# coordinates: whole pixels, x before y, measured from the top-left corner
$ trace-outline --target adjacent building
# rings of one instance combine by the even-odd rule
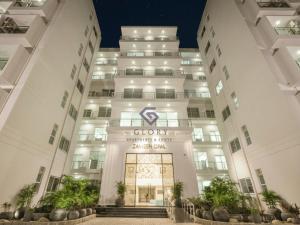
[[[276,191],[290,202],[300,203],[298,188],[300,184],[298,160],[300,156],[300,104],[299,86],[300,76],[299,60],[300,56],[300,32],[299,1],[286,1],[230,0],[226,1],[208,0],[198,33],[198,40],[200,51],[202,56],[217,120],[224,135],[223,142],[224,150],[234,169],[231,173],[233,179],[239,182],[242,191],[258,196],[266,188]]]
[[[94,62],[94,56],[99,46],[101,36],[95,11],[91,0],[29,0],[0,1],[0,137],[0,185],[1,189],[0,202],[10,202],[16,194],[24,185],[35,183],[36,191],[35,203],[45,193],[56,189],[63,173],[73,133],[77,119],[80,104],[85,97],[84,89],[89,89],[90,69]]]
[[[210,182],[214,176],[228,176],[228,168],[222,148],[222,138],[217,125],[203,66],[202,58],[198,49],[179,49],[179,42],[176,27],[122,27],[122,35],[119,43],[121,49],[100,49],[96,56],[91,83],[87,100],[83,103],[82,112],[79,116],[82,120],[76,132],[77,140],[71,147],[74,151],[73,158],[69,159],[70,173],[77,178],[85,177],[94,180],[95,184],[101,184],[101,195],[100,204],[107,205],[115,204],[116,195],[116,182],[125,182],[127,189],[125,200],[126,206],[162,206],[171,194],[171,189],[175,181],[182,181],[184,185],[184,197],[197,196]]]

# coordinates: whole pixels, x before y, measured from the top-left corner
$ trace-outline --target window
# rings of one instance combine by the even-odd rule
[[[241,146],[238,138],[236,138],[230,142],[230,148],[232,152],[233,153],[234,153],[240,150],[241,148]]]
[[[177,112],[169,112],[165,113],[159,112],[161,113],[157,113],[159,117],[159,118],[156,123],[156,126],[159,127],[177,127],[179,126],[178,121],[178,116]]]
[[[213,59],[210,65],[210,73],[212,73],[216,65],[216,63],[215,59]]]
[[[215,32],[213,27],[211,27],[210,30],[211,33],[213,38],[215,37]]]
[[[90,118],[92,115],[92,110],[88,109],[85,109],[83,113],[83,117],[86,118]]]
[[[70,141],[63,136],[62,136],[60,140],[59,149],[64,150],[62,151],[68,152],[70,143]]]
[[[211,45],[209,41],[208,41],[206,46],[205,49],[205,56],[207,54],[209,50]]]
[[[211,181],[209,180],[203,180],[202,183],[202,191],[206,190],[204,189],[210,186],[211,185]]]
[[[98,34],[96,29],[94,25],[93,27],[93,31],[96,38],[98,37]]]
[[[226,66],[224,66],[223,69],[223,71],[225,75],[226,80],[228,80],[230,76],[228,70]]]
[[[67,102],[68,97],[69,95],[67,91],[66,92],[65,90],[64,95],[62,99],[61,105],[62,109],[63,107],[64,109]]]
[[[239,106],[239,102],[235,92],[234,91],[231,95],[231,97],[235,106],[236,110]]]
[[[38,192],[43,178],[46,168],[44,167],[40,167],[36,180],[34,187],[35,185],[35,192]]]
[[[265,180],[261,169],[256,169],[255,172],[256,170],[256,174],[259,180],[261,188],[263,189],[261,190],[267,190],[267,186]]]
[[[251,145],[252,143],[252,141],[250,135],[246,126],[245,124],[243,127],[242,125],[242,131],[245,137],[247,145]]]
[[[143,96],[143,89],[126,88],[125,88],[124,91],[124,98],[142,98]]]
[[[209,133],[210,137],[210,141],[213,142],[221,142],[222,140],[221,141],[221,136],[218,130],[216,131],[210,131]]]
[[[92,53],[94,53],[94,49],[93,45],[91,41],[89,41],[88,45],[91,52]]]
[[[156,89],[156,98],[159,99],[175,99],[175,90],[173,89]]]
[[[60,182],[60,178],[52,176],[50,176],[47,187],[47,192],[53,192],[57,190]]]
[[[206,27],[204,26],[201,33],[201,37],[202,39],[206,31]]]
[[[208,13],[206,17],[207,21],[208,23],[210,19],[210,18],[209,14]]]
[[[78,54],[80,57],[83,51],[83,44],[81,43],[79,48],[78,50]]]
[[[99,107],[98,117],[110,117],[111,115],[111,108],[109,107]]]
[[[215,157],[216,169],[219,170],[226,170],[228,169],[225,156],[223,155],[216,155]]]
[[[95,140],[98,141],[106,141],[107,139],[107,135],[106,128],[95,128]]]
[[[121,112],[121,117],[120,126],[123,127],[131,127],[135,126],[136,127],[140,127],[142,124],[142,120],[140,115],[138,114],[140,113],[132,112]]]
[[[83,65],[86,71],[89,72],[90,66],[86,58],[84,58]]]
[[[54,124],[51,134],[51,135],[48,142],[49,142],[49,144],[53,145],[53,144],[55,140],[56,135],[58,130],[58,125],[56,124]]]
[[[227,107],[222,111],[223,121],[226,121],[227,119],[231,114],[229,106],[225,106]]]
[[[83,94],[84,88],[84,87],[81,81],[80,82],[80,78],[79,80],[78,78],[77,85],[76,84],[77,88],[81,94]]]
[[[244,193],[254,193],[254,189],[250,178],[244,178],[239,180],[240,182],[241,188]]]
[[[215,89],[216,89],[217,96],[218,95],[219,95],[223,88],[223,84],[221,80],[220,80],[217,85]]]
[[[85,37],[87,37],[87,36],[89,32],[89,27],[87,25],[86,28],[84,32]]]
[[[216,48],[219,58],[222,54],[221,50],[218,44],[216,47]]]
[[[77,116],[78,112],[73,104],[72,103],[69,110],[69,114],[75,121],[77,118]]]
[[[71,73],[71,79],[73,80],[75,76],[77,70],[77,66],[75,65],[73,65]]]
[[[214,110],[206,110],[206,114],[207,118],[215,118],[215,114]]]
[[[89,19],[92,20],[93,18],[93,12],[91,12],[89,16]]]
[[[208,163],[208,159],[207,154],[206,152],[201,152],[195,151],[194,154],[194,160],[196,167],[197,170],[201,170],[206,169],[209,167]]]
[[[193,141],[197,141],[204,142],[204,140],[203,129],[201,128],[194,128],[193,133]]]
[[[200,115],[199,108],[194,108],[188,107],[187,109],[188,117],[191,118],[200,118]]]

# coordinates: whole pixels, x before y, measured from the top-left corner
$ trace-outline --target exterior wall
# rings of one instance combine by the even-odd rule
[[[224,137],[224,148],[234,167],[232,177],[236,179],[251,178],[256,194],[260,193],[262,189],[255,171],[261,168],[268,188],[274,190],[291,202],[300,202],[300,198],[297,194],[297,188],[300,183],[297,174],[298,159],[300,155],[299,146],[299,106],[286,80],[285,71],[281,71],[276,63],[277,53],[272,55],[273,50],[266,46],[274,46],[269,43],[260,44],[263,39],[259,31],[260,22],[256,25],[247,14],[243,14],[244,5],[239,1],[226,1],[209,0],[207,4],[198,32],[198,42],[207,72],[214,58],[216,62],[216,67],[208,76],[208,82],[212,95],[212,101],[215,108],[219,124],[223,127]],[[229,142],[238,136],[242,149],[233,154],[229,148]],[[252,141],[252,145],[247,145],[244,134],[240,128],[246,124]],[[222,111],[228,104],[232,115],[224,122],[222,116]],[[220,79],[224,85],[223,89],[219,95],[215,92],[215,88]],[[237,109],[230,95],[235,91],[239,104]],[[209,40],[212,45],[205,56],[204,50]],[[226,65],[229,75],[227,81],[223,69]],[[218,57],[217,50],[218,45],[221,50],[222,54]],[[205,25],[206,33],[201,38],[201,33]],[[216,34],[213,38],[212,31]],[[283,51],[279,49],[279,53]]]
[[[100,32],[92,1],[82,0],[65,0],[59,2],[52,18],[47,17],[48,21],[45,32],[39,41],[36,48],[29,50],[30,58],[18,81],[13,88],[0,115],[0,148],[1,156],[0,171],[0,183],[1,189],[0,202],[10,201],[25,184],[35,183],[40,167],[46,168],[39,190],[35,198],[35,203],[45,193],[50,176],[62,177],[65,162],[68,154],[58,148],[62,135],[71,141],[75,122],[68,114],[71,102],[78,111],[82,96],[76,87],[78,78],[85,85],[89,74],[82,65],[85,56],[90,64],[94,55],[88,47],[88,40],[93,39],[94,48],[98,49]],[[59,126],[53,145],[48,143],[54,124]],[[65,90],[69,93],[66,105],[63,109],[61,104]],[[71,73],[74,64],[78,69],[72,80]],[[83,46],[82,56],[77,55],[81,42]],[[98,33],[98,38],[93,37],[93,25]],[[88,25],[89,31],[85,37],[85,30]]]

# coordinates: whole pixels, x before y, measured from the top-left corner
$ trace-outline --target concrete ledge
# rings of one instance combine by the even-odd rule
[[[201,218],[195,217],[195,222],[203,225],[259,225],[255,223],[253,223],[237,222],[238,223],[230,222],[222,222],[218,221],[206,220]],[[285,225],[288,223],[278,223],[280,224],[275,224],[278,225]],[[261,223],[261,224],[266,225],[273,225],[271,224],[265,223]]]
[[[17,225],[73,225],[82,223],[93,219],[96,218],[96,214],[95,214],[74,220],[56,221],[45,222],[33,221],[29,222],[17,221],[4,222],[0,222],[0,225],[10,225],[8,224]]]

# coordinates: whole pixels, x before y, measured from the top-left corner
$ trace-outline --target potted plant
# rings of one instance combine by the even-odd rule
[[[204,198],[208,201],[212,203],[214,209],[213,210],[213,216],[216,221],[227,222],[229,222],[230,217],[228,211],[228,209],[237,207],[239,199],[239,195],[234,183],[230,180],[226,178],[215,177],[212,181],[209,187],[204,188]]]
[[[277,220],[281,220],[281,210],[277,208],[276,207],[279,202],[280,202],[281,198],[277,193],[271,190],[265,190],[260,194],[264,197],[262,199],[266,204],[268,208],[267,212],[266,210],[266,214],[268,214],[274,216]]]
[[[293,205],[286,201],[285,199],[281,198],[280,203],[280,205],[283,210],[283,212],[281,212],[281,218],[283,221],[287,221],[290,218],[297,218],[299,214],[299,209],[297,205],[295,204]]]
[[[120,181],[116,183],[116,185],[118,197],[116,200],[116,206],[119,207],[123,207],[125,205],[125,201],[124,197],[125,199],[126,185],[121,181]]]
[[[16,203],[17,209],[14,214],[15,218],[18,219],[24,218],[24,221],[30,221],[32,218],[32,214],[33,212],[31,208],[30,210],[30,206],[32,202],[32,200],[35,194],[35,185],[33,184],[29,185],[27,185],[22,188],[16,196]]]
[[[173,187],[173,198],[175,201],[175,206],[177,207],[181,207],[182,205],[181,200],[183,189],[183,183],[178,181],[176,182],[175,183]]]
[[[254,222],[255,223],[261,223],[262,221],[262,217],[261,217],[259,209],[255,208],[251,208],[251,215],[249,217],[250,221]]]
[[[0,219],[11,220],[12,220],[14,216],[13,212],[10,211],[11,205],[10,203],[6,202],[2,204],[4,211],[5,212],[0,213]]]

